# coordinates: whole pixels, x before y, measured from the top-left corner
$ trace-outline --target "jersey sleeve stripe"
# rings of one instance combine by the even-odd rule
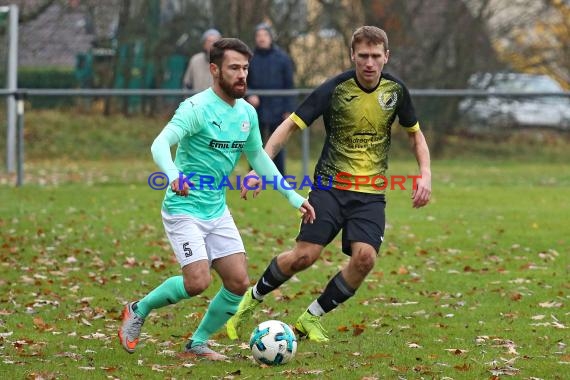
[[[295,113],[293,113],[288,117],[302,130],[306,128],[308,128],[307,127],[306,123]]]
[[[415,124],[410,127],[406,127],[402,126],[406,131],[406,132],[411,133],[419,132],[420,128],[419,122],[416,122]]]

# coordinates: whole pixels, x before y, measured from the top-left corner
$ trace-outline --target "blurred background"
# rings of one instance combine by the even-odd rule
[[[420,120],[435,158],[476,157],[521,159],[540,156],[548,160],[565,160],[570,126],[570,0],[252,0],[1,0],[0,5],[18,5],[18,89],[166,89],[180,91],[167,95],[145,96],[29,96],[25,99],[24,144],[27,165],[52,160],[109,160],[137,158],[151,162],[148,147],[182,100],[191,94],[181,84],[189,57],[201,50],[200,37],[207,28],[217,28],[224,36],[239,37],[253,47],[255,25],[264,21],[273,27],[277,43],[294,60],[296,88],[308,91],[332,76],[351,67],[348,48],[352,31],[365,23],[386,29],[390,40],[390,60],[385,70],[401,78],[411,90]],[[8,12],[0,12],[0,83],[6,88],[9,37]],[[6,168],[6,109],[2,106],[0,124],[0,158]],[[309,133],[315,146],[320,145],[318,124]],[[12,183],[13,175],[3,168],[0,183]],[[401,137],[395,129],[394,154],[398,156]],[[300,152],[291,143],[290,160],[300,159]],[[318,149],[311,149],[312,158],[318,155]]]

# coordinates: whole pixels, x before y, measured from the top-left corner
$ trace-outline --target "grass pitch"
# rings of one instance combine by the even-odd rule
[[[0,378],[52,379],[207,378],[215,379],[278,378],[416,379],[479,379],[484,378],[563,379],[570,362],[568,343],[570,281],[568,222],[570,187],[568,136],[532,131],[495,136],[448,135],[442,156],[433,162],[433,200],[426,209],[412,210],[408,191],[394,190],[388,194],[386,237],[377,265],[355,297],[323,319],[333,340],[324,346],[301,340],[296,358],[284,367],[262,368],[253,363],[244,342],[229,342],[223,330],[214,336],[212,344],[231,357],[231,362],[212,363],[182,360],[176,357],[221,283],[218,278],[202,296],[153,312],[144,327],[142,343],[132,356],[122,350],[116,337],[121,307],[129,300],[141,297],[169,276],[179,272],[163,232],[159,210],[163,192],[149,190],[147,176],[157,170],[150,158],[149,146],[168,118],[103,116],[32,110],[26,113],[26,179],[24,188],[14,189],[15,178],[0,172]],[[248,250],[250,279],[256,280],[272,257],[293,245],[298,216],[278,194],[268,191],[256,200],[240,201],[236,191],[228,193],[229,203]],[[291,324],[346,261],[336,241],[332,243],[315,265],[269,296],[248,327],[267,319],[280,319]],[[390,175],[415,175],[415,163],[399,159],[410,157],[403,136],[394,133]],[[299,174],[299,141],[289,143],[291,173]],[[319,130],[312,127],[313,154],[318,154]],[[0,133],[0,147],[6,144]]]
[[[6,184],[0,186],[0,377],[33,379],[186,378],[242,379],[251,378],[313,378],[382,379],[387,378],[470,379],[514,377],[524,379],[563,379],[569,367],[570,279],[568,220],[570,213],[570,174],[566,164],[444,160],[433,162],[433,200],[427,208],[412,210],[408,191],[394,190],[388,194],[386,237],[377,265],[355,297],[325,317],[323,323],[332,337],[325,345],[300,340],[296,358],[282,367],[263,368],[254,363],[244,342],[229,341],[223,330],[212,337],[216,348],[231,357],[231,361],[214,363],[176,358],[190,333],[195,329],[209,301],[221,285],[218,277],[203,295],[153,312],[144,326],[141,342],[133,356],[123,351],[116,336],[121,308],[126,302],[142,296],[169,276],[180,273],[163,233],[159,210],[163,192],[150,190],[145,177],[156,169],[149,160],[108,162],[32,162],[27,166],[27,185],[18,190]],[[273,256],[293,245],[297,222],[296,212],[276,193],[268,190],[255,200],[241,201],[236,191],[227,193],[231,208],[248,250],[250,278],[255,281]],[[337,241],[328,246],[318,262],[269,296],[248,327],[267,319],[280,319],[291,325],[345,262]],[[414,162],[394,161],[390,174],[414,174]]]

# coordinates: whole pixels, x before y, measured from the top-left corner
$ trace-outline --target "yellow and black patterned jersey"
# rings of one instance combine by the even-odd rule
[[[367,90],[360,86],[356,77],[355,70],[350,70],[330,79],[313,91],[290,117],[303,130],[322,115],[326,132],[326,137],[321,154],[315,169],[315,183],[331,184],[336,188],[367,193],[383,193],[391,138],[391,127],[397,117],[400,125],[410,132],[419,131],[419,126],[409,92],[402,82],[390,74],[382,73],[380,81],[376,88]]]

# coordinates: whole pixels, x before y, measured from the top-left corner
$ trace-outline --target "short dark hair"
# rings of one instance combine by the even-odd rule
[[[213,44],[209,54],[210,56],[210,63],[214,63],[221,68],[224,56],[226,50],[233,50],[247,56],[249,61],[253,56],[251,49],[245,43],[239,39],[235,38],[221,38]]]
[[[351,49],[354,50],[354,48],[357,43],[364,42],[376,44],[383,44],[385,51],[389,51],[388,39],[387,35],[385,31],[375,26],[362,26],[355,31],[352,36],[351,45]]]

